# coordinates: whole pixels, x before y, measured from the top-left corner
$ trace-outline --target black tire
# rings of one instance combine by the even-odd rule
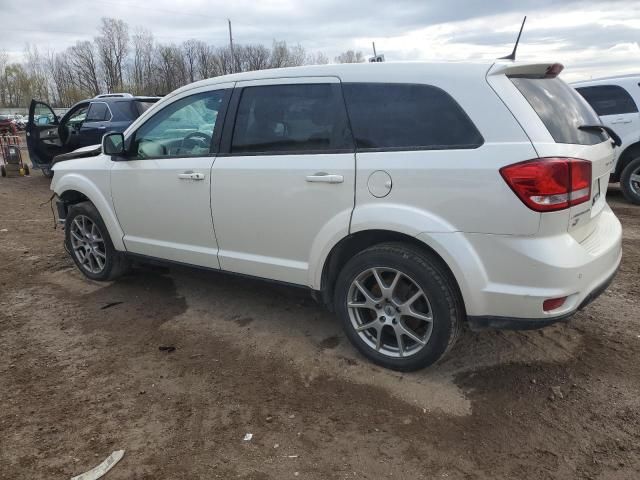
[[[355,347],[365,356],[373,362],[386,368],[401,371],[414,371],[428,366],[439,360],[454,344],[459,335],[465,314],[464,306],[455,281],[442,261],[433,254],[410,245],[401,243],[387,243],[371,247],[354,256],[344,267],[337,278],[334,296],[335,310],[342,322],[346,335]],[[382,353],[361,337],[362,333],[358,333],[349,312],[348,300],[353,291],[352,283],[371,268],[387,269],[401,272],[406,280],[410,280],[426,294],[427,301],[432,319],[430,335],[424,337],[425,345],[420,348],[414,341],[414,348],[419,348],[416,352],[402,358]],[[370,308],[371,320],[385,321],[383,314]],[[394,313],[394,326],[398,322],[407,325],[402,313]],[[386,325],[376,332],[376,337],[381,336],[384,329],[396,328],[390,325]]]
[[[43,167],[42,170],[42,172],[45,177],[50,179],[53,178],[54,174],[54,173],[51,169],[47,167]]]
[[[100,215],[94,205],[90,202],[81,202],[71,207],[65,220],[65,244],[66,248],[77,267],[84,275],[93,280],[102,281],[106,281],[113,280],[127,272],[130,267],[130,263],[124,254],[116,250],[109,236],[108,231]],[[89,267],[81,261],[80,254],[74,249],[71,237],[72,226],[75,219],[80,216],[86,217],[94,223],[99,233],[103,240],[103,245],[104,263],[102,269],[98,272],[89,271]]]
[[[632,203],[640,205],[640,182],[636,181],[632,181],[632,175],[636,175],[640,174],[640,157],[634,159],[626,165],[621,174],[620,179],[620,187],[625,198]]]
[[[0,165],[0,173],[1,177],[5,177],[7,176],[7,172],[6,169],[4,165]]]

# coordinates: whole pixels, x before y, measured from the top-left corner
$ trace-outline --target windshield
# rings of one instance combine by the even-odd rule
[[[600,125],[601,121],[595,112],[573,88],[558,78],[527,78],[514,76],[509,78],[536,112],[556,142],[569,144],[592,145],[600,143],[608,139],[608,134],[598,130],[591,130],[585,131],[578,128],[583,125]]]

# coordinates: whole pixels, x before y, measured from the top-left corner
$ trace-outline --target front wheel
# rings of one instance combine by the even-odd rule
[[[71,207],[65,221],[65,240],[67,248],[72,258],[79,269],[84,275],[93,280],[104,281],[114,279],[126,272],[129,266],[128,260],[122,253],[115,250],[103,220],[93,204],[89,202],[82,202]]]
[[[456,341],[464,316],[464,307],[450,274],[438,258],[411,246],[398,243],[389,243],[372,247],[353,257],[339,274],[334,297],[336,311],[342,320],[346,335],[357,349],[373,362],[388,368],[401,371],[412,371],[431,365],[444,355]]]
[[[640,204],[640,157],[633,160],[624,168],[620,177],[620,184],[623,195],[629,201],[635,204]]]

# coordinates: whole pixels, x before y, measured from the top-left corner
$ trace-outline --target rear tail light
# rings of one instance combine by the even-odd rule
[[[540,212],[546,212],[562,210],[589,201],[591,194],[592,165],[589,161],[580,159],[560,157],[545,157],[518,163],[501,168],[500,173],[515,194],[532,210]]]

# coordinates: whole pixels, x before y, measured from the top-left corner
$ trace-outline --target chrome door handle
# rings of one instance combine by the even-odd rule
[[[178,175],[179,180],[180,179],[187,180],[204,180],[205,176],[205,175],[201,173],[191,172],[186,172]]]
[[[345,178],[341,175],[334,174],[330,174],[323,172],[319,172],[313,175],[306,176],[306,181],[312,183],[316,182],[321,183],[330,183],[334,184],[339,183],[343,183]]]

